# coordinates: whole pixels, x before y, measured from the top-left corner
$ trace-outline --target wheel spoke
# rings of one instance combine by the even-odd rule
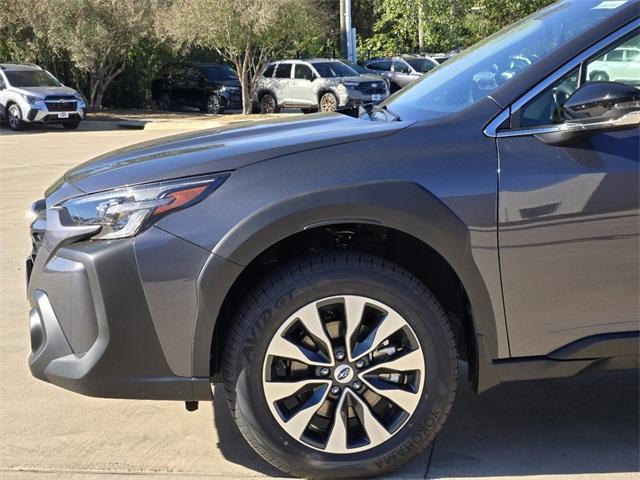
[[[276,334],[269,347],[268,353],[275,356],[295,360],[308,365],[320,365],[325,366],[331,364],[328,362],[313,359],[315,353],[302,346],[296,345],[290,341],[284,338],[280,335]]]
[[[322,384],[330,385],[330,380],[312,379],[314,380],[305,380],[290,382],[282,382],[268,381],[263,383],[265,395],[269,403],[273,403],[279,400],[289,397],[293,395],[304,387]]]
[[[329,391],[329,385],[323,386],[321,392],[319,388],[310,399],[305,402],[299,411],[294,414],[285,424],[286,431],[295,438],[299,440],[313,417],[325,400]]]
[[[363,377],[363,380],[368,387],[381,396],[388,399],[408,413],[412,413],[415,409],[421,397],[418,393],[411,392],[398,387],[394,388],[385,389],[377,387],[365,379]]]
[[[344,403],[346,399],[347,391],[345,390],[341,396],[336,407],[332,429],[326,444],[325,449],[334,453],[343,453],[348,451],[347,444],[347,438],[346,415],[344,411]]]
[[[418,370],[422,371],[424,367],[422,352],[419,348],[401,356],[394,357],[390,360],[377,363],[363,371],[359,375],[361,378],[377,370],[381,369],[385,369],[397,371],[413,371]]]
[[[383,442],[391,436],[390,432],[381,424],[373,414],[368,404],[356,394],[350,392],[352,398],[354,398],[359,406],[355,410],[369,439],[370,443],[375,445]]]
[[[396,312],[389,311],[379,324],[367,337],[367,338],[357,345],[354,352],[354,360],[368,354],[371,352],[386,339],[394,333],[403,327],[406,323]]]
[[[326,352],[328,352],[332,364],[334,363],[333,352],[330,340],[325,330],[316,305],[312,303],[304,307],[299,311],[297,316],[301,321],[306,329],[314,338],[322,343]]]
[[[344,298],[345,317],[346,329],[345,341],[348,359],[353,361],[352,346],[352,336],[356,331],[361,322],[366,302],[365,298],[354,296],[349,296]]]

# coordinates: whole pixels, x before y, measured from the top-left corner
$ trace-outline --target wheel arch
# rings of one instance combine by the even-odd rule
[[[497,358],[498,340],[496,321],[488,291],[481,274],[472,259],[468,228],[447,206],[425,189],[413,182],[389,181],[340,188],[307,194],[262,209],[240,223],[219,242],[209,263],[204,269],[198,282],[199,298],[205,299],[200,306],[194,334],[193,367],[196,377],[208,373],[215,377],[219,363],[225,328],[232,321],[233,311],[246,293],[247,278],[261,278],[268,273],[263,265],[278,266],[273,264],[273,252],[284,249],[293,254],[300,240],[308,247],[307,254],[327,246],[314,244],[328,229],[338,232],[343,228],[358,228],[367,232],[379,232],[390,234],[406,250],[417,248],[442,270],[450,269],[455,283],[459,283],[468,311],[469,328],[461,333],[467,336],[470,361],[474,366],[474,383],[478,389],[484,389],[478,370],[492,358],[484,359],[479,356]],[[399,257],[397,251],[372,252],[398,262]],[[402,264],[424,281],[426,277],[411,267],[411,260],[404,260]],[[464,312],[459,310],[461,326],[465,323]],[[335,244],[334,248],[350,248]]]

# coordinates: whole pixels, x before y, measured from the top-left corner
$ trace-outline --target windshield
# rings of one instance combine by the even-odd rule
[[[201,71],[208,80],[237,80],[238,76],[236,72],[232,67],[225,65],[215,65],[211,66],[207,66],[201,67]]]
[[[24,70],[20,71],[4,71],[10,85],[16,87],[58,87],[62,85],[48,72],[41,70]]]
[[[405,61],[415,70],[420,73],[426,73],[438,65],[431,61],[425,58],[404,58]]]
[[[392,96],[385,104],[397,111],[404,107],[423,110],[431,118],[436,118],[460,111],[488,95],[498,87],[523,71],[549,53],[559,48],[581,32],[621,9],[630,0],[564,0],[550,6],[497,33],[454,57],[439,68],[432,71],[419,81],[403,90],[400,94]]]
[[[340,62],[319,62],[312,64],[320,76],[324,78],[340,77],[349,76],[358,76],[358,73],[348,66]]]
[[[342,62],[351,68],[356,72],[361,74],[365,74],[368,73],[366,69],[365,69],[359,65],[352,62],[343,61],[345,62]]]

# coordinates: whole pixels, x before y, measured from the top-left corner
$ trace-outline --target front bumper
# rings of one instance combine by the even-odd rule
[[[228,90],[220,92],[220,96],[222,100],[223,106],[225,109],[229,109],[233,110],[238,109],[242,109],[242,95],[241,90]]]
[[[35,250],[27,260],[27,294],[31,307],[29,314],[31,353],[28,361],[32,374],[37,378],[85,395],[101,397],[179,400],[211,400],[209,377],[188,376],[191,366],[193,324],[197,310],[196,277],[211,254],[158,229],[152,228],[137,238],[110,241],[75,240],[68,244],[52,242],[50,232],[33,232]],[[173,258],[174,265],[158,264],[157,258]],[[177,311],[185,318],[176,317]]]
[[[51,111],[44,101],[40,101],[30,104],[25,101],[21,101],[20,106],[23,116],[23,120],[27,122],[40,123],[59,123],[80,121],[85,119],[86,113],[86,108],[84,102],[78,101],[69,103],[75,103],[75,108],[67,108],[60,110]]]
[[[376,104],[386,99],[389,95],[388,91],[374,95],[366,94],[356,90],[347,90],[347,91],[338,95],[339,107],[358,107],[367,104]]]

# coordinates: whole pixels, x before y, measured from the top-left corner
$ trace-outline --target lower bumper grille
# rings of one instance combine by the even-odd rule
[[[53,112],[70,111],[75,111],[77,108],[77,101],[59,101],[57,102],[45,102],[48,110]]]

